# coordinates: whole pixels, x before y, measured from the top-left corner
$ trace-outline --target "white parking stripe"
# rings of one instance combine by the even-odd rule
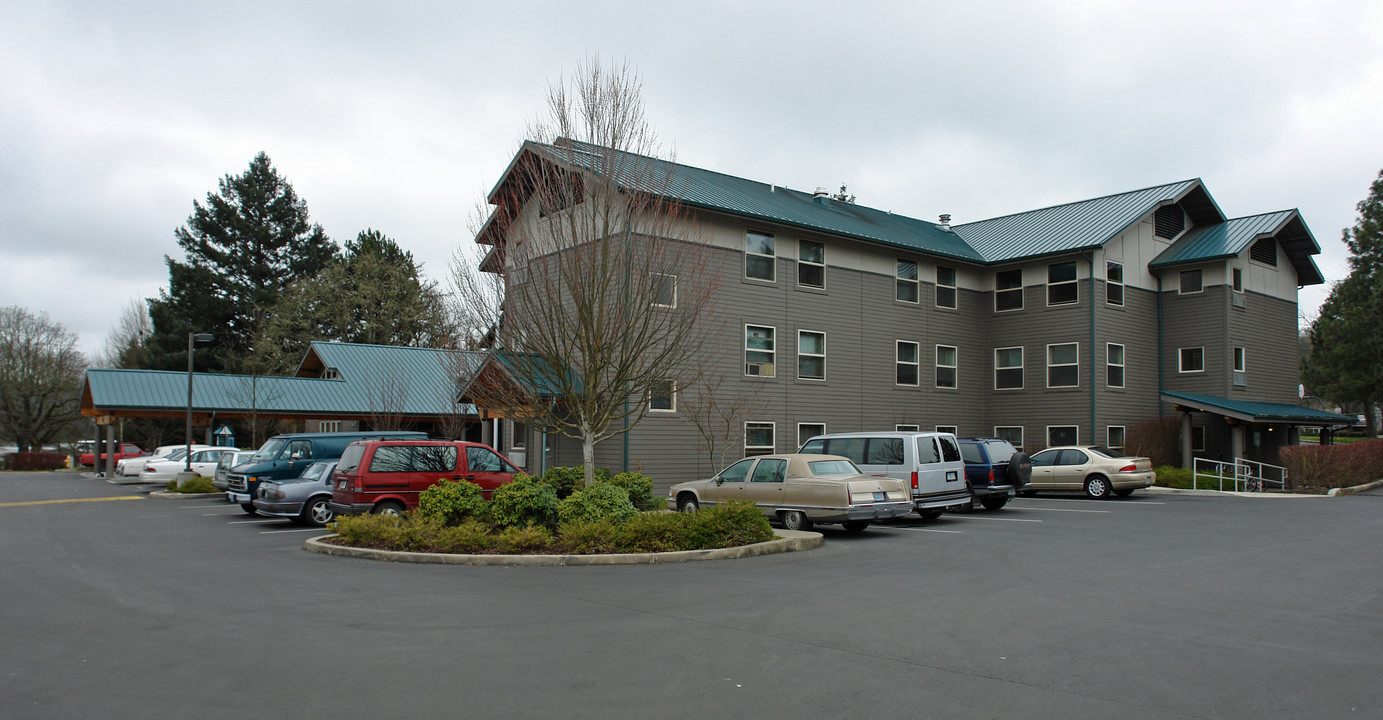
[[[1023,501],[1071,502],[1092,503],[1107,503],[1112,502],[1117,503],[1119,507],[1146,505],[1165,505],[1165,502],[1137,500],[1138,501],[1117,501],[1071,498],[1039,497],[1023,497]]]
[[[951,534],[962,534],[962,531],[956,530],[945,530],[918,528],[896,527],[891,526],[889,527],[873,526],[878,529],[911,531],[920,532],[942,533]]]
[[[200,516],[207,517],[232,516],[240,516],[244,514],[241,512],[222,512],[218,513],[204,513]]]
[[[1062,512],[1079,513],[1090,513],[1107,514],[1111,511],[1105,510],[1094,510],[1072,509],[1050,508],[1046,508],[1024,507],[1024,511]]]
[[[227,524],[255,524],[278,523],[284,522],[283,520],[275,519],[267,519],[265,520],[250,520],[232,521]]]
[[[1036,523],[1040,523],[1044,522],[1043,520],[1019,518],[996,517],[978,516],[974,516],[972,517],[966,517],[964,521],[976,520],[989,521],[1023,522]]]
[[[211,508],[230,509],[235,507],[229,503],[219,503],[221,504],[209,505],[185,506],[180,506],[184,509],[207,509]]]
[[[260,531],[259,534],[276,534],[302,532],[324,532],[323,528],[299,528],[297,529],[286,529],[278,530]]]

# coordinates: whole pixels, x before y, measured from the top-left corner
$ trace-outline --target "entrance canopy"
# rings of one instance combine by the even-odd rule
[[[1333,426],[1347,426],[1356,421],[1354,417],[1292,404],[1263,402],[1233,399],[1204,395],[1163,391],[1162,396],[1163,400],[1174,404],[1179,412],[1206,412],[1248,423],[1277,423],[1286,425]]]

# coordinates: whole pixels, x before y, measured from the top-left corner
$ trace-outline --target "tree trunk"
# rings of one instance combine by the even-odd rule
[[[595,480],[594,469],[594,437],[588,433],[583,433],[582,442],[582,449],[585,483],[586,486],[592,486]]]

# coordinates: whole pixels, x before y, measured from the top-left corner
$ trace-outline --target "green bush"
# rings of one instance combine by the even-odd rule
[[[1191,489],[1193,485],[1193,470],[1186,468],[1175,467],[1170,465],[1161,465],[1154,468],[1156,476],[1155,485],[1165,487],[1183,489]]]
[[[630,500],[638,510],[644,511],[660,509],[664,507],[665,503],[654,496],[651,479],[639,473],[631,472],[615,474],[608,480],[611,484],[623,488],[628,494]]]
[[[686,513],[664,512],[640,513],[642,514],[618,527],[616,541],[623,552],[663,552],[690,549],[690,529],[696,521],[695,515]]]
[[[484,518],[487,506],[480,487],[473,482],[443,480],[422,491],[419,496],[418,513],[424,517],[435,519],[448,526],[457,525],[467,518]]]
[[[753,503],[737,501],[717,503],[709,508],[700,509],[691,516],[693,520],[688,531],[690,549],[723,548],[764,542],[773,538],[773,532],[766,517]]]
[[[550,468],[541,476],[541,481],[553,488],[559,499],[564,499],[585,486],[584,468],[580,466],[572,467],[556,467]],[[594,468],[595,482],[608,481],[611,477],[609,471],[604,468]]]
[[[219,491],[212,483],[210,478],[199,476],[189,478],[179,484],[176,478],[169,480],[164,489],[169,492],[186,493],[214,493]]]
[[[513,481],[504,484],[494,491],[489,506],[490,518],[496,526],[501,528],[533,525],[553,528],[557,522],[557,510],[559,501],[553,488],[537,479],[524,474],[518,474]]]
[[[575,492],[559,503],[558,516],[560,522],[565,523],[593,522],[607,520],[616,525],[622,524],[637,515],[638,511],[630,500],[629,495],[623,488],[607,482],[598,482],[591,486]]]
[[[500,533],[495,548],[497,552],[508,554],[537,554],[548,550],[554,543],[554,536],[548,528],[539,526],[516,527],[508,527]]]
[[[616,527],[611,523],[604,521],[595,522],[563,523],[558,528],[555,549],[568,554],[601,554],[623,552],[617,538],[618,534]]]

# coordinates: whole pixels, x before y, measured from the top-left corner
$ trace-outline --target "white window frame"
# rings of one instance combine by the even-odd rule
[[[743,342],[744,350],[745,376],[771,378],[776,376],[776,327],[755,325],[746,323],[744,327]],[[765,329],[769,330],[770,334],[769,340],[772,345],[771,349],[766,350],[749,347],[750,336],[749,332],[750,328]],[[750,352],[762,353],[770,356],[767,362],[750,363],[749,356]],[[757,374],[748,372],[751,364],[762,366],[767,363],[769,370],[766,375],[761,371]]]
[[[993,381],[995,390],[1023,390],[1025,387],[1025,353],[1024,346],[1012,346],[1008,347],[994,348],[994,376]],[[1017,387],[1000,387],[998,382],[1000,370],[1012,370],[1019,369],[1020,383]],[[999,366],[999,352],[1007,350],[1017,350],[1019,354],[1020,364],[1013,366]]]
[[[935,387],[939,389],[957,389],[959,376],[958,371],[958,357],[959,359],[958,347],[946,345],[938,344],[935,347],[935,371],[934,375]],[[944,368],[948,368],[953,371],[953,384],[949,385],[942,385],[940,381],[940,371]],[[953,357],[953,364],[949,365],[942,364],[941,351],[944,348],[951,350]]]
[[[667,383],[669,387],[669,401],[670,407],[666,408],[655,408],[653,402],[653,387],[649,388],[647,400],[649,411],[651,413],[673,414],[677,412],[677,389],[675,379],[666,378],[658,382]]]
[[[1069,445],[1074,446],[1080,444],[1079,437],[1079,425],[1048,425],[1046,428],[1046,438],[1048,447],[1058,446],[1052,443],[1052,429],[1071,428],[1074,430],[1074,439]]]
[[[826,360],[827,340],[825,331],[799,330],[797,350],[798,361],[797,366],[797,378],[801,380],[822,381],[826,380]],[[821,359],[821,377],[803,376],[802,371],[802,364],[800,360],[805,357],[816,357]],[[802,338],[807,334],[820,336],[822,352],[818,353],[807,353],[802,350]]]
[[[920,387],[920,343],[911,341],[895,340],[895,383],[898,386],[909,387]],[[904,383],[899,381],[898,372],[900,366],[912,366],[914,370],[916,381],[912,383]],[[915,359],[911,362],[901,360],[899,350],[905,345],[911,345],[914,351],[913,356]]]
[[[1239,267],[1231,267],[1231,286],[1233,291],[1242,294],[1244,291],[1244,284],[1243,269]]]
[[[1122,451],[1126,446],[1127,442],[1126,431],[1126,426],[1120,425],[1108,425],[1106,431],[1106,447]],[[1123,442],[1117,445],[1113,443],[1113,433],[1117,428]]]
[[[1047,265],[1048,273],[1048,279],[1046,287],[1047,307],[1079,304],[1079,264],[1075,261],[1068,262],[1052,263]],[[1071,265],[1076,274],[1072,280],[1053,282],[1051,278],[1054,267]],[[1062,288],[1069,285],[1076,291],[1073,299],[1068,301],[1052,302],[1052,293],[1054,288]]]
[[[1178,295],[1200,294],[1204,292],[1204,273],[1202,269],[1181,270],[1178,275]],[[1198,288],[1194,290],[1186,290],[1185,278],[1188,273],[1195,273],[1200,282]]]
[[[946,425],[937,425],[933,427],[935,432],[948,433],[954,435],[958,435],[958,426]]]
[[[1127,380],[1126,374],[1127,358],[1127,349],[1124,344],[1116,343],[1106,343],[1106,386],[1110,388],[1125,388]],[[1116,385],[1109,381],[1109,369],[1119,367],[1120,383]],[[1120,347],[1120,362],[1114,362],[1112,355],[1112,348]]]
[[[895,424],[895,432],[920,432],[920,426],[913,424]]]
[[[1079,342],[1069,342],[1067,343],[1055,343],[1046,345],[1046,388],[1080,388],[1080,351]],[[1076,373],[1074,384],[1052,385],[1052,368],[1066,368],[1075,367]],[[1057,347],[1066,347],[1075,346],[1075,358],[1073,362],[1065,363],[1052,363],[1052,348]]]
[[[650,276],[661,278],[670,278],[671,282],[671,300],[670,304],[661,302],[660,292],[654,291],[651,305],[654,307],[667,308],[676,308],[678,293],[677,275],[668,273],[663,273],[653,272]],[[656,288],[660,289],[666,285],[657,285]]]
[[[797,425],[797,443],[796,448],[800,448],[812,437],[826,434],[826,424],[823,422],[799,422]],[[820,428],[820,432],[813,432],[809,434],[804,434],[803,429],[805,427]]]
[[[745,254],[745,263],[743,273],[745,279],[763,282],[776,282],[776,237],[771,233],[752,230],[746,231],[744,250]],[[749,275],[750,257],[759,258],[768,258],[771,277],[766,278]],[[749,239],[751,235],[768,238],[770,247],[770,253],[766,254],[750,251]]]
[[[319,420],[318,431],[321,432],[341,432],[342,420]]]
[[[918,261],[899,257],[895,264],[895,301],[908,304],[918,304],[920,300],[920,267]],[[900,297],[902,287],[911,287],[913,299],[907,300]],[[913,278],[904,278],[901,268],[904,264],[911,265]]]
[[[1122,307],[1125,305],[1126,290],[1126,285],[1123,279],[1123,271],[1124,267],[1123,263],[1116,261],[1106,260],[1106,304],[1113,306]],[[1114,302],[1110,297],[1110,291],[1114,287],[1118,287],[1119,302]],[[1115,280],[1111,277],[1112,271],[1117,268],[1119,279]]]
[[[743,444],[744,452],[744,456],[774,454],[776,451],[776,422],[754,421],[745,421],[744,426]],[[772,444],[768,445],[749,445],[749,432],[752,425],[757,429],[762,429],[766,427],[772,436]]]
[[[946,309],[958,309],[958,301],[957,274],[955,267],[938,265],[936,268],[936,296],[934,302],[936,307]],[[948,305],[941,302],[941,289],[949,289],[952,303]],[[949,271],[950,275],[950,284],[943,283],[942,276],[942,270]]]
[[[1025,305],[1024,293],[1025,289],[1023,274],[1023,269],[1020,267],[995,272],[994,308],[994,312],[1014,312],[1023,310]],[[1017,287],[1004,289],[1000,289],[998,281],[1000,274],[1017,272],[1019,281]],[[1017,307],[1000,309],[999,304],[999,299],[1002,293],[1016,293],[1019,300]]]
[[[818,241],[806,239],[799,239],[798,266],[797,281],[799,286],[817,289],[825,289],[825,244]],[[802,276],[801,267],[804,265],[819,268],[821,275],[821,285],[816,285],[802,282]],[[821,256],[822,260],[820,262],[803,259],[803,245],[810,244],[815,245],[821,248]]]
[[[1017,430],[1018,438],[1018,442],[1014,443],[1010,440],[1007,441],[1017,449],[1022,451],[1025,446],[1024,426],[994,426],[994,437],[1007,440],[1002,434],[1000,430]]]
[[[1242,346],[1234,346],[1232,349],[1232,385],[1235,387],[1247,387],[1246,359],[1246,348]]]
[[[1205,370],[1205,351],[1204,346],[1194,346],[1192,347],[1178,348],[1178,372],[1183,374],[1198,373],[1203,373]],[[1189,350],[1192,351],[1199,351],[1200,357],[1200,367],[1196,369],[1186,369],[1184,361],[1185,359],[1185,352]]]

